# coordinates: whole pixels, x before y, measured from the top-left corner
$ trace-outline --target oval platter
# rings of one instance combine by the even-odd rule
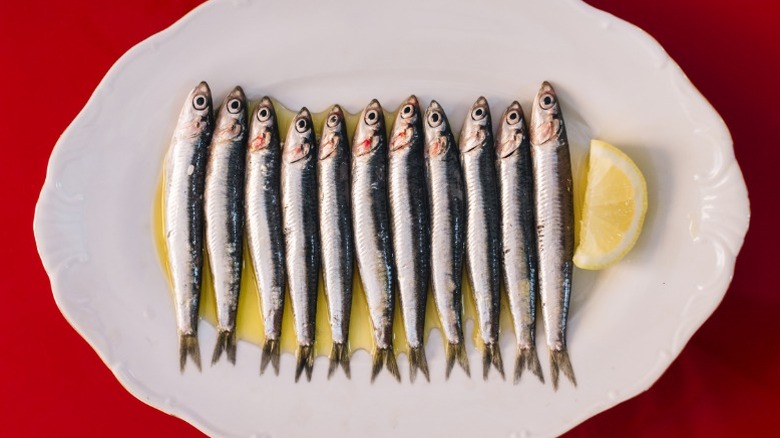
[[[636,27],[576,0],[540,0],[465,2],[399,0],[377,5],[351,0],[312,3],[216,0],[201,5],[174,25],[132,48],[114,65],[54,148],[36,211],[34,229],[39,252],[50,277],[55,300],[68,321],[86,339],[129,392],[147,404],[188,421],[207,434],[223,436],[550,436],[560,434],[586,419],[651,387],[724,297],[750,219],[747,193],[726,125],[656,41]],[[470,380],[457,370],[444,381],[444,353],[440,335],[434,330],[426,346],[432,381],[409,384],[406,357],[399,357],[404,383],[398,384],[385,373],[371,385],[369,355],[363,350],[353,354],[351,381],[340,374],[326,380],[327,358],[318,357],[312,382],[293,383],[294,356],[283,354],[280,376],[259,375],[260,348],[240,341],[237,365],[222,363],[179,374],[173,304],[152,236],[152,210],[163,159],[184,96],[201,80],[209,81],[217,103],[238,83],[253,100],[269,94],[289,107],[320,111],[337,102],[356,113],[373,97],[392,110],[412,92],[426,105],[433,97],[444,106],[456,132],[469,107],[479,94],[488,97],[496,118],[513,99],[528,107],[542,80],[551,80],[560,96],[569,131],[575,171],[581,168],[590,137],[616,144],[636,161],[648,180],[649,208],[643,232],[634,250],[621,263],[600,272],[576,270],[570,316],[569,347],[579,386],[563,381],[558,392],[527,375],[517,386],[494,375],[485,382],[476,372]],[[500,339],[506,366],[511,373],[515,339],[507,330]],[[204,353],[215,343],[215,329],[204,321],[199,332]],[[480,365],[480,353],[468,346],[472,372]],[[549,363],[540,340],[540,360],[549,380]],[[474,326],[465,325],[468,339]]]

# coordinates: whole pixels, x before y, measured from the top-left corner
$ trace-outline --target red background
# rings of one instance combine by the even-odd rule
[[[115,436],[196,436],[200,433],[186,423],[148,407],[124,390],[89,346],[63,319],[52,298],[49,282],[37,254],[32,231],[33,212],[52,147],[65,128],[78,113],[106,71],[130,47],[173,23],[200,2],[196,0],[138,0],[127,2],[101,1],[3,1],[0,7],[0,83],[3,87],[0,188],[1,194],[0,237],[6,249],[0,253],[3,269],[2,290],[6,307],[0,322],[0,436],[110,435]],[[748,185],[752,211],[751,227],[737,265],[733,282],[723,302],[664,375],[649,391],[586,422],[569,433],[573,437],[608,436],[751,436],[780,434],[780,360],[778,319],[780,290],[777,285],[778,229],[769,225],[778,218],[780,97],[780,34],[775,0],[730,1],[716,0],[592,0],[588,2],[642,27],[658,39],[727,122],[734,139],[736,154]]]

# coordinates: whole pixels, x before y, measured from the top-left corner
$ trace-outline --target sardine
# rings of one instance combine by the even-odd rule
[[[202,82],[189,93],[180,113],[165,161],[165,178],[164,201],[165,210],[164,227],[174,294],[179,347],[180,369],[183,373],[188,354],[199,369],[201,368],[199,347],[197,334],[201,291],[203,256],[203,229],[204,225],[203,202],[206,163],[214,127],[211,92],[207,84]]]
[[[470,376],[469,364],[464,342],[462,323],[462,270],[464,243],[465,215],[465,203],[459,153],[444,110],[436,101],[432,101],[425,113],[425,145],[426,185],[430,204],[431,262],[431,284],[444,336],[447,342],[445,351],[446,361],[446,378],[450,375],[456,359],[465,372]]]
[[[535,330],[538,263],[536,245],[536,232],[534,212],[533,178],[530,151],[530,144],[523,111],[519,103],[515,101],[505,111],[500,121],[495,141],[497,177],[500,196],[502,249],[502,275],[514,328],[517,346],[514,380],[517,384],[525,367],[544,381],[535,346]]]
[[[558,385],[559,370],[563,372],[576,387],[576,381],[566,347],[566,328],[572,281],[574,242],[574,220],[571,161],[565,127],[558,99],[553,87],[545,81],[535,98],[531,114],[530,133],[531,151],[533,167],[538,256],[539,260],[539,288],[547,343],[550,353],[551,378],[555,389]]]
[[[372,368],[372,383],[385,364],[390,373],[400,382],[400,377],[392,343],[392,336],[394,309],[394,265],[389,215],[387,171],[388,151],[383,111],[378,101],[374,100],[362,111],[354,136],[352,147],[352,173],[351,177],[352,213],[357,264],[369,308],[375,343]]]
[[[273,102],[267,97],[263,97],[255,109],[250,124],[250,132],[246,162],[245,204],[247,242],[253,265],[259,294],[260,309],[264,324],[265,340],[262,349],[261,374],[271,362],[277,376],[279,371],[280,342],[286,283],[284,248],[284,239],[282,229],[280,187],[281,159],[281,147],[277,120]]]
[[[296,353],[296,365],[295,380],[299,379],[301,374],[305,371],[307,380],[311,379],[314,357],[315,330],[320,258],[317,189],[317,144],[309,110],[302,108],[291,123],[283,148],[281,174],[282,217],[285,242],[285,255],[295,328],[298,345]]]
[[[322,268],[325,292],[327,298],[333,342],[328,373],[329,379],[340,364],[348,378],[350,375],[348,341],[352,296],[354,260],[354,252],[352,222],[350,211],[350,159],[351,155],[344,114],[339,106],[335,105],[329,113],[323,126],[320,142],[318,166],[320,233],[322,256]]]
[[[414,383],[418,368],[429,382],[429,372],[424,347],[425,316],[430,268],[430,240],[428,203],[425,182],[424,158],[423,153],[424,144],[422,122],[419,104],[415,96],[410,96],[404,103],[396,116],[390,136],[388,165],[389,197],[393,250],[399,295],[405,331],[409,349],[410,379]]]
[[[242,269],[244,221],[244,190],[247,130],[246,99],[241,87],[235,87],[226,98],[217,116],[216,127],[212,140],[206,174],[205,195],[204,199],[206,242],[217,305],[217,341],[212,358],[212,364],[216,363],[224,350],[229,361],[234,364],[236,356],[236,320],[238,300],[240,291]]]
[[[486,380],[491,362],[503,378],[504,374],[499,344],[500,278],[500,215],[495,170],[495,156],[489,105],[485,97],[480,97],[472,106],[464,122],[459,141],[461,161],[464,175],[466,199],[466,231],[465,248],[467,271],[476,302],[477,316],[481,337],[484,344],[483,359],[483,376]]]

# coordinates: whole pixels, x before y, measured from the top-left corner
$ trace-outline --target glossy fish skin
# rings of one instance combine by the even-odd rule
[[[281,177],[282,216],[285,244],[285,256],[287,268],[287,280],[290,292],[298,348],[296,352],[297,363],[295,376],[296,382],[305,370],[307,381],[311,379],[314,357],[315,330],[320,258],[317,189],[317,145],[310,112],[303,107],[292,121],[283,147]]]
[[[348,341],[352,296],[354,261],[354,252],[350,197],[350,163],[351,153],[344,114],[340,106],[334,105],[324,123],[320,141],[318,165],[320,234],[322,257],[322,269],[325,292],[327,298],[333,342],[328,377],[332,376],[338,365],[341,365],[346,375],[350,377]]]
[[[236,315],[241,282],[243,255],[244,209],[244,192],[247,128],[246,99],[241,87],[235,87],[228,96],[219,111],[216,122],[216,128],[212,139],[206,173],[205,194],[204,198],[206,241],[217,306],[217,341],[212,359],[212,364],[216,363],[224,350],[230,363],[235,363],[236,351]]]
[[[466,216],[466,231],[465,248],[467,271],[475,297],[478,323],[485,350],[483,354],[483,376],[486,380],[491,362],[503,377],[504,373],[499,346],[500,276],[500,212],[495,170],[495,158],[490,111],[487,100],[481,96],[472,106],[462,128],[459,141],[461,161],[464,177],[467,209]]]
[[[388,149],[383,111],[378,101],[374,99],[361,113],[352,143],[352,169],[351,180],[352,212],[356,260],[367,301],[374,334],[375,345],[372,368],[372,383],[385,364],[390,373],[400,382],[400,377],[392,343],[392,334],[394,310],[394,265],[389,215],[387,169]]]
[[[286,282],[284,250],[284,240],[282,230],[280,187],[281,164],[281,147],[277,121],[273,102],[267,97],[263,97],[253,112],[250,124],[250,131],[246,161],[245,206],[247,241],[259,292],[261,314],[264,322],[265,341],[262,349],[261,374],[271,362],[277,376],[279,371],[280,342]]]
[[[446,352],[446,377],[449,377],[456,358],[466,374],[470,375],[469,365],[465,347],[462,325],[463,298],[462,293],[462,269],[465,232],[465,197],[458,148],[450,128],[445,112],[436,101],[432,101],[424,115],[424,150],[426,183],[430,209],[430,228],[431,248],[430,253],[431,285],[444,337],[447,341]]]
[[[544,381],[535,346],[535,330],[538,263],[536,245],[536,231],[534,209],[533,177],[530,150],[530,142],[521,105],[516,101],[511,103],[500,120],[495,142],[497,178],[500,196],[502,248],[501,263],[504,286],[507,295],[517,343],[517,349],[514,382],[518,383],[524,368],[527,368]]]
[[[169,264],[174,292],[177,327],[179,343],[180,371],[184,371],[187,355],[191,357],[196,366],[200,369],[200,352],[197,335],[201,289],[203,257],[203,229],[204,225],[203,202],[205,172],[214,125],[211,91],[206,82],[202,82],[189,93],[181,110],[165,161],[165,180],[164,199],[165,211],[164,226],[169,259]]]
[[[547,344],[550,351],[551,375],[553,386],[557,390],[559,371],[563,372],[576,387],[576,381],[566,347],[567,315],[571,291],[574,247],[574,219],[571,164],[567,135],[558,99],[553,87],[544,81],[534,101],[531,114],[530,135],[533,169],[539,267],[539,287]]]
[[[415,96],[410,96],[403,104],[396,117],[390,136],[388,164],[389,198],[394,260],[400,301],[405,331],[409,348],[410,378],[414,383],[418,368],[429,382],[430,379],[424,347],[425,314],[430,270],[430,247],[428,202],[426,188],[423,150],[424,146],[422,119],[418,101]]]

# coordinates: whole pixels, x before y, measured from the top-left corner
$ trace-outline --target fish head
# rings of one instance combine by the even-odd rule
[[[490,109],[486,98],[480,96],[472,106],[465,120],[461,131],[459,143],[461,152],[465,153],[483,146],[492,142],[492,123],[490,113]]]
[[[187,138],[193,138],[197,137],[205,130],[212,130],[214,123],[214,117],[211,91],[207,83],[203,81],[191,91],[180,112],[178,126],[183,127],[177,134]]]
[[[564,128],[558,97],[550,83],[545,81],[542,85],[534,100],[531,112],[530,135],[531,144],[536,145],[541,145],[560,136]]]
[[[359,118],[354,137],[352,148],[353,154],[357,157],[366,155],[377,149],[385,139],[386,134],[383,110],[377,99],[373,99],[364,109],[361,113]]]
[[[509,157],[517,150],[524,141],[527,141],[527,131],[525,125],[524,114],[522,108],[518,102],[514,101],[509,106],[502,116],[498,128],[496,136],[496,152],[499,158],[504,158]]]
[[[237,86],[227,95],[218,113],[214,138],[222,142],[234,142],[241,141],[246,134],[247,117],[246,104],[246,97],[241,87]]]
[[[389,142],[390,152],[408,147],[418,140],[422,134],[419,102],[414,94],[404,102],[398,111],[393,126]]]
[[[342,142],[346,141],[346,124],[343,109],[338,105],[334,105],[329,112],[327,117],[323,125],[319,151],[319,159],[324,160],[334,153]]]
[[[249,150],[253,152],[265,149],[275,140],[278,139],[278,128],[275,110],[273,102],[270,98],[266,96],[261,99],[254,110],[250,125],[250,138],[248,146]]]
[[[288,130],[287,136],[283,148],[283,157],[289,163],[294,163],[308,158],[314,153],[315,135],[312,122],[311,113],[304,106],[297,114]]]
[[[433,100],[429,105],[424,115],[424,119],[425,155],[429,157],[442,155],[446,153],[453,141],[447,117],[443,109],[437,101]]]

